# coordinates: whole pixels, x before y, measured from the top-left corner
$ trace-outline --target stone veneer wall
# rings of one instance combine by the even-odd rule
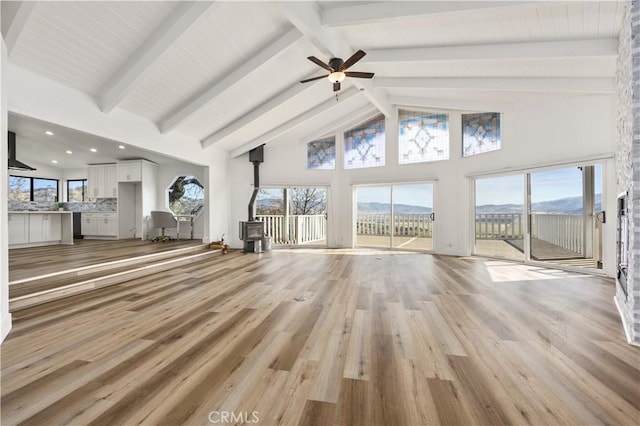
[[[619,193],[628,192],[630,209],[629,222],[630,235],[629,240],[628,290],[626,295],[618,285],[615,298],[630,343],[640,344],[640,33],[640,0],[634,0],[627,4],[619,39],[619,52],[617,68],[617,85],[618,89],[616,170],[617,178],[617,188]]]

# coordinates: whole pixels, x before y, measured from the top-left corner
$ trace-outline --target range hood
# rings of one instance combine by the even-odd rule
[[[29,166],[28,165],[17,160],[16,155],[16,133],[9,131],[8,134],[8,169],[12,170],[27,171],[33,171],[37,169]]]

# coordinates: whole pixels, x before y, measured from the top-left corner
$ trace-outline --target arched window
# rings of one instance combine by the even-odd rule
[[[197,215],[204,206],[204,186],[193,176],[178,176],[169,188],[168,192],[169,206],[174,215]]]

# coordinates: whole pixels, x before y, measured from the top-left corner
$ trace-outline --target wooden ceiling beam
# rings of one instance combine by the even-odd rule
[[[296,26],[320,51],[335,57],[347,57],[356,51],[335,33],[327,31],[321,23],[320,13],[316,6],[310,2],[290,2],[280,5],[282,12],[292,24]],[[392,109],[386,98],[386,93],[375,90],[370,80],[353,78],[351,81],[358,89],[362,91],[369,101],[382,113],[386,116],[392,115]]]
[[[350,115],[346,115],[340,119],[335,121],[328,125],[315,130],[299,140],[303,143],[306,143],[336,134],[336,133],[342,129],[347,129],[365,121],[375,115],[381,113],[372,104],[369,107],[363,110],[359,110]]]
[[[222,128],[211,134],[202,140],[202,147],[206,148],[223,140],[230,135],[264,115],[280,105],[301,93],[313,87],[322,80],[306,84],[296,84],[245,113]],[[316,73],[308,77],[313,77]]]
[[[3,2],[2,9],[5,16],[2,16],[2,33],[7,49],[8,56],[10,55],[15,47],[19,38],[26,26],[37,4],[35,1],[23,1],[19,2]]]
[[[476,1],[420,1],[398,2],[388,1],[362,5],[348,6],[331,8],[323,11],[321,15],[321,24],[329,27],[375,23],[428,16],[462,12],[472,12],[477,10],[501,8],[516,6],[521,6],[529,3],[534,4],[539,2],[505,1],[482,2]]]
[[[560,41],[467,45],[397,49],[389,49],[369,50],[363,59],[362,63],[415,62],[446,61],[518,59],[535,59],[607,57],[614,58],[618,56],[618,40],[614,38],[602,39],[568,40]]]
[[[173,130],[222,93],[239,82],[267,62],[274,59],[277,55],[296,42],[303,36],[296,28],[291,28],[281,35],[275,40],[258,49],[251,55],[249,55],[249,59],[241,64],[225,77],[218,80],[211,86],[202,93],[188,101],[182,106],[163,119],[159,124],[159,128],[163,134]]]
[[[102,111],[108,113],[120,103],[136,86],[142,79],[164,56],[170,48],[178,43],[188,31],[210,15],[218,3],[212,2],[186,2],[178,4],[165,20],[158,26],[148,38],[107,81],[99,93],[99,104]]]
[[[599,77],[540,77],[534,78],[508,77],[492,78],[487,77],[473,78],[457,77],[455,78],[377,78],[374,83],[375,87],[386,88],[442,89],[489,91],[560,92],[597,93],[616,93],[615,78]]]
[[[361,92],[353,87],[340,93],[338,102],[332,97],[320,104],[302,113],[283,124],[265,133],[251,141],[232,151],[230,156],[237,157],[246,153],[252,149],[269,142],[275,139],[309,121],[324,114],[329,110],[345,103],[357,97]]]

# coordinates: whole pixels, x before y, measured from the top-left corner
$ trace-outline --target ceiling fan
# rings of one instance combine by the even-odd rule
[[[374,73],[366,72],[362,72],[348,71],[349,68],[364,57],[366,54],[363,50],[359,50],[344,62],[341,58],[333,58],[326,64],[314,56],[310,56],[306,58],[329,72],[330,74],[311,78],[300,81],[300,83],[305,83],[321,79],[327,77],[333,84],[333,91],[336,92],[340,90],[342,81],[347,77],[364,78],[369,79],[373,78]]]

